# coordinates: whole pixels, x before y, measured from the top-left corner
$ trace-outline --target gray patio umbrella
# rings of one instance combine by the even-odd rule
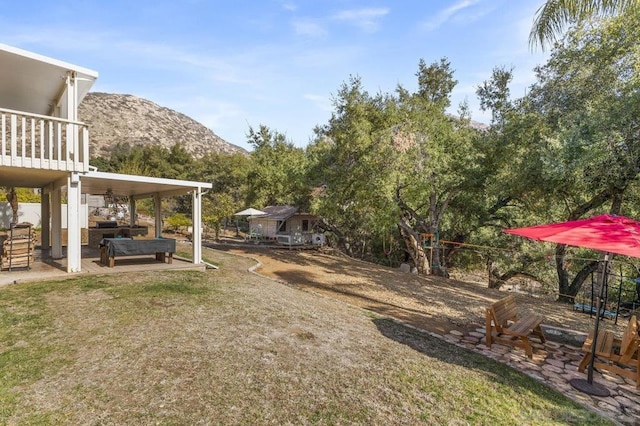
[[[257,217],[265,215],[267,215],[267,213],[263,211],[253,208],[252,209],[251,207],[234,214],[234,216],[247,216],[247,218]],[[237,220],[236,218],[236,236],[240,235],[239,234],[239,230]]]
[[[266,215],[267,213],[263,211],[252,208],[248,208],[246,209],[241,211],[234,214],[234,216],[257,216]]]

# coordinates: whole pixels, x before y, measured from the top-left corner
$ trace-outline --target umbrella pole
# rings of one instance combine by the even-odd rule
[[[601,275],[602,276],[600,290],[596,308],[596,316],[593,339],[591,346],[591,356],[588,368],[587,379],[578,378],[572,379],[569,382],[574,388],[580,391],[591,395],[605,397],[609,396],[610,392],[607,388],[600,384],[593,382],[593,376],[594,364],[596,353],[596,344],[598,335],[601,312],[601,308],[603,307],[605,288],[607,284],[607,274],[609,259],[609,253],[606,253],[604,257],[603,268]]]

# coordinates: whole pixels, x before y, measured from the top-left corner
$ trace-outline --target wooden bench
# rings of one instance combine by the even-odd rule
[[[640,338],[638,334],[639,326],[636,315],[632,315],[622,338],[616,338],[613,332],[605,330],[599,330],[596,345],[596,360],[594,360],[594,367],[604,371],[610,371],[623,377],[630,378],[636,382],[636,387],[640,389],[640,371],[638,358],[640,355]],[[594,330],[592,330],[583,345],[582,350],[585,353],[578,367],[578,372],[583,372],[591,360]]]
[[[522,318],[518,317],[515,297],[510,295],[489,306],[486,311],[486,343],[487,347],[491,347],[492,343],[501,343],[523,348],[529,358],[532,358],[533,352],[529,339],[530,334],[536,335],[543,344],[546,340],[541,327],[544,317],[537,315],[529,315]]]

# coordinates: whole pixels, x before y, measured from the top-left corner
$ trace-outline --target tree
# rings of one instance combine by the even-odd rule
[[[165,222],[177,232],[182,228],[186,227],[191,225],[191,220],[185,214],[181,213],[175,213],[165,219]]]
[[[18,201],[18,197],[16,191],[14,187],[10,187],[6,194],[7,201],[9,202],[12,212],[12,219],[11,223],[16,224],[18,223],[18,207],[19,209]]]
[[[215,236],[216,242],[219,238],[219,234],[224,220],[232,215],[235,210],[236,205],[231,195],[224,193],[215,193],[203,199],[202,212],[202,218],[203,222],[215,230]]]
[[[423,58],[419,60],[417,76],[418,80],[418,96],[434,105],[436,105],[443,111],[450,106],[450,96],[457,83],[453,78],[454,72],[451,68],[451,62],[446,58],[441,58],[439,63],[435,62],[427,66]]]
[[[501,129],[506,119],[505,115],[512,107],[510,100],[510,96],[509,85],[513,78],[513,68],[508,70],[503,67],[498,67],[493,70],[491,79],[482,83],[477,89],[476,92],[480,101],[480,107],[482,111],[490,110],[492,113],[492,120],[493,130]]]
[[[386,94],[369,95],[363,88],[359,77],[353,77],[341,87],[334,101],[335,110],[328,124],[316,130],[317,140],[307,151],[311,159],[310,182],[327,186],[322,196],[312,202],[314,211],[324,218],[322,225],[337,239],[338,245],[350,255],[361,257],[369,256],[375,241],[388,240],[388,236],[395,234],[400,237],[405,252],[421,274],[445,274],[440,261],[438,249],[433,251],[433,260],[427,257],[422,234],[437,234],[445,222],[450,203],[463,191],[467,174],[474,166],[477,153],[473,144],[475,133],[470,126],[467,118],[458,119],[447,114],[445,110],[450,103],[450,93],[456,83],[448,61],[443,59],[428,66],[422,59],[418,67],[418,91],[412,94],[400,86],[394,95]]]
[[[636,187],[640,168],[640,137],[638,131],[637,118],[640,113],[640,75],[637,68],[640,15],[631,13],[626,15],[571,29],[561,44],[557,44],[547,63],[537,69],[538,82],[532,87],[528,95],[519,102],[503,132],[521,149],[520,154],[512,156],[517,161],[509,176],[515,182],[534,182],[534,185],[510,186],[510,195],[521,210],[520,218],[536,219],[542,222],[572,220],[605,211],[620,215],[627,208],[623,198]],[[571,301],[595,266],[594,262],[586,263],[578,270],[569,269],[566,257],[573,250],[559,244],[554,252],[560,300]],[[523,132],[528,126],[533,132]]]
[[[352,76],[348,82],[343,83],[333,100],[334,110],[328,123],[315,129],[316,139],[307,149],[309,164],[307,179],[311,186],[325,188],[321,195],[311,200],[311,210],[322,218],[320,225],[329,235],[336,245],[350,256],[363,258],[371,255],[371,242],[395,227],[397,211],[392,200],[392,185],[395,169],[393,165],[395,154],[390,145],[390,136],[396,123],[394,101],[390,97],[379,94],[373,97],[364,89],[360,78]]]
[[[224,193],[230,195],[235,205],[239,207],[245,204],[245,200],[247,192],[247,183],[251,162],[250,156],[244,153],[235,153],[231,154],[214,152],[206,155],[195,162],[193,174],[195,179],[204,181],[212,184],[211,192],[218,194]]]
[[[547,0],[545,4],[538,9],[529,38],[530,45],[533,47],[540,45],[543,49],[546,43],[552,44],[568,25],[581,22],[589,18],[605,16],[618,16],[626,12],[638,13],[639,0]]]
[[[448,61],[442,59],[427,67],[420,61],[418,75],[418,92],[412,95],[402,88],[398,89],[399,116],[403,118],[396,130],[394,146],[401,149],[397,166],[398,172],[394,192],[394,199],[400,211],[398,226],[405,244],[405,249],[420,273],[446,275],[446,271],[442,264],[439,249],[430,250],[431,260],[427,255],[422,235],[427,234],[442,236],[448,210],[451,204],[463,191],[471,172],[476,166],[479,154],[474,143],[475,131],[470,127],[468,118],[456,118],[447,114],[442,106],[448,105],[451,93],[456,84]]]
[[[299,200],[305,196],[306,188],[303,181],[306,160],[303,149],[297,147],[291,142],[287,141],[285,135],[269,128],[261,124],[257,131],[250,127],[248,135],[249,142],[254,148],[250,155],[251,163],[248,175],[248,188],[247,203],[261,206],[283,204],[292,204],[297,205]]]

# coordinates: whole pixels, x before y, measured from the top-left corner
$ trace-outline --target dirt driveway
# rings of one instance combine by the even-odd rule
[[[484,284],[434,277],[422,277],[379,265],[358,261],[331,251],[275,249],[249,245],[239,246],[221,244],[211,247],[252,258],[262,263],[256,272],[297,287],[344,301],[350,304],[392,317],[419,328],[443,334],[455,329],[463,332],[484,326],[485,307],[503,297],[507,293],[487,288]],[[545,316],[545,325],[577,332],[577,340],[593,326],[593,320],[586,314],[575,311],[568,305],[516,293],[520,312],[534,312]],[[620,318],[618,327],[611,321],[605,321],[606,326],[619,331],[626,321]],[[568,335],[564,334],[557,337],[564,338]]]

